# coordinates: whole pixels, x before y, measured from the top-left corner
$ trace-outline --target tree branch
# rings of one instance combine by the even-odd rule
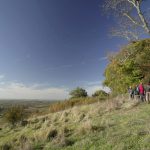
[[[132,17],[127,13],[122,14],[127,17],[131,22],[132,20],[132,24],[133,23],[136,25],[140,26],[142,24],[139,23]]]
[[[146,32],[150,34],[150,28],[147,21],[146,20],[141,10],[140,6],[140,2],[137,2],[137,4],[136,9],[140,19],[143,24],[143,26],[142,26],[145,30]]]

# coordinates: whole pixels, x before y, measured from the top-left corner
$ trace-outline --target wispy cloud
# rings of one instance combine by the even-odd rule
[[[0,99],[45,99],[54,100],[59,99],[59,100],[68,98],[69,96],[69,92],[68,88],[64,87],[56,87],[50,86],[46,84],[40,84],[36,83],[31,85],[27,85],[23,83],[17,82],[8,82],[10,81],[5,82],[2,80],[1,79],[0,86]],[[107,92],[111,92],[109,88],[102,85],[102,81],[93,81],[89,82],[87,81],[83,81],[81,87],[85,88],[88,93],[89,97],[90,96],[96,91],[99,90],[103,90]],[[2,79],[2,76],[1,77]]]
[[[104,61],[108,59],[107,57],[102,57],[97,60],[99,61]]]
[[[36,85],[28,86],[22,83],[12,82],[5,85],[3,86],[2,84],[0,87],[0,98],[7,99],[46,99],[53,100],[60,99],[64,99],[68,97],[68,90],[65,88],[54,87],[40,88],[36,88],[41,85]]]

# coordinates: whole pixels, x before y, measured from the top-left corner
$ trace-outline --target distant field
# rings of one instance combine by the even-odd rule
[[[58,101],[42,100],[0,100],[0,127],[2,126],[4,122],[3,118],[2,118],[4,113],[9,107],[17,105],[22,106],[25,108],[26,113],[30,115],[30,116],[33,115],[45,114],[48,113],[48,109],[50,104],[57,102]]]
[[[7,107],[14,105],[18,105],[31,106],[35,106],[35,107],[39,106],[43,105],[41,106],[45,105],[50,104],[54,102],[55,102],[57,101],[47,100],[0,100],[0,106]]]

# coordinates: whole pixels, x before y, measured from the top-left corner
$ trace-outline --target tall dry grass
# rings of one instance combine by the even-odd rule
[[[79,98],[67,100],[61,102],[57,102],[55,103],[50,105],[49,109],[51,113],[52,113],[64,110],[70,108],[74,107],[75,106],[83,105],[90,104],[100,101],[100,99],[98,98],[93,98],[87,97],[89,98]]]

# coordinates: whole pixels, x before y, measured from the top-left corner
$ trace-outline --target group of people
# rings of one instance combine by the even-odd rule
[[[128,90],[130,98],[131,99],[135,99],[139,98],[141,101],[145,101],[150,102],[150,80],[149,83],[147,85],[143,85],[142,81],[139,85],[133,86],[135,87],[130,86]]]

